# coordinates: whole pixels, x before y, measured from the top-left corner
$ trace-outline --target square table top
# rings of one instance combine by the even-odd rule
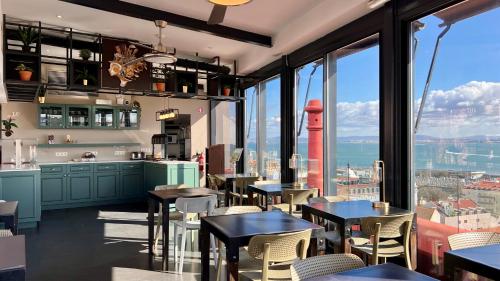
[[[262,194],[281,194],[283,190],[283,188],[292,188],[294,184],[290,183],[272,183],[268,184],[257,185],[253,184],[247,187],[247,191],[253,191]]]
[[[0,272],[5,271],[9,271],[17,269],[26,269],[25,244],[25,235],[17,235],[15,236],[4,237],[0,238],[0,248],[2,253],[9,253],[7,254],[0,254]]]
[[[270,234],[275,234],[299,231],[309,229],[320,230],[324,229],[320,226],[305,220],[294,217],[280,211],[269,211],[267,212],[263,212],[231,215],[219,216],[211,216],[201,218],[202,222],[202,226],[207,223],[210,227],[210,232],[226,243],[226,240],[237,239],[242,241],[242,245],[255,235]]]
[[[9,216],[14,215],[18,206],[18,202],[16,201],[9,201],[5,202],[0,202],[0,216]]]
[[[500,272],[500,244],[494,244],[490,245],[455,250],[447,251],[444,255],[452,255],[455,259],[458,258],[473,263],[477,265],[485,266],[489,268],[494,269]]]
[[[225,174],[215,174],[216,177],[224,181],[228,180],[229,179],[241,178],[254,177],[258,177],[258,175],[247,173],[240,173],[236,174],[232,173],[229,173]]]
[[[197,197],[211,195],[217,195],[217,191],[211,189],[205,188],[176,188],[172,189],[160,190],[147,191],[150,198],[160,201],[173,201],[180,197]]]
[[[415,280],[428,281],[434,281],[438,280],[415,271],[412,271],[404,267],[391,263],[386,263],[373,266],[370,266],[329,275],[306,279],[308,281],[374,281],[387,280],[385,281],[400,280],[406,280],[411,281]]]
[[[389,215],[407,214],[411,213],[411,211],[394,207],[389,207],[388,209],[382,208],[374,208],[369,200],[358,200],[356,201],[330,202],[314,203],[303,205],[303,208],[309,208],[316,212],[320,213],[332,221],[346,221],[369,217]]]

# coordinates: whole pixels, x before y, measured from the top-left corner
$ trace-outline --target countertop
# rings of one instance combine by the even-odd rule
[[[76,161],[46,162],[40,162],[37,164],[42,165],[52,165],[73,164],[83,164],[102,163],[140,163],[145,162],[149,163],[166,164],[184,164],[195,163],[197,162],[187,161],[170,161],[166,160],[162,161],[142,160],[99,160],[95,161],[87,162],[80,161]]]
[[[39,171],[40,169],[41,168],[37,165],[27,164],[20,165],[22,166],[20,168],[16,168],[15,164],[1,164],[0,167],[0,172],[6,172],[25,171]]]

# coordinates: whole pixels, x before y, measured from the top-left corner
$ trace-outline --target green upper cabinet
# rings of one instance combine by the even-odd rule
[[[117,129],[138,129],[140,126],[140,112],[141,114],[140,108],[132,107],[121,107],[115,109]]]
[[[91,105],[66,105],[66,128],[91,128]]]
[[[93,109],[92,128],[97,129],[115,129],[116,127],[116,119],[115,110],[113,107],[109,106],[94,106]]]
[[[85,105],[43,104],[39,104],[38,109],[38,127],[41,129],[86,129],[90,128],[97,129],[118,129],[122,130],[135,129],[139,129],[141,112],[140,108],[128,106]]]
[[[38,127],[42,129],[52,129],[65,128],[65,123],[66,109],[65,105],[47,104],[40,104],[38,110]]]

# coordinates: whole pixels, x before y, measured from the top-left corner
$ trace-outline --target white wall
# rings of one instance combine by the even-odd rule
[[[37,129],[37,103],[29,103],[10,102],[2,105],[2,120],[13,112],[20,112],[15,123],[20,127],[14,130],[14,134],[9,138],[2,136],[4,140],[19,138],[36,138],[39,144],[47,143],[48,135],[54,135],[56,143],[63,143],[66,135],[68,134],[79,143],[129,142],[142,143],[141,147],[127,147],[125,156],[114,156],[116,148],[83,148],[61,149],[52,148],[38,149],[38,162],[67,161],[79,157],[84,151],[96,151],[98,160],[109,160],[128,159],[130,151],[145,150],[151,150],[151,135],[161,133],[161,122],[156,121],[156,111],[163,109],[166,102],[164,98],[139,96],[125,98],[138,101],[141,105],[141,122],[139,130],[103,130],[81,129]],[[169,99],[170,107],[179,109],[180,114],[191,114],[192,154],[203,151],[207,147],[209,138],[208,127],[209,102],[199,100]],[[49,95],[45,103],[86,104],[95,104],[95,98],[83,97],[65,97],[53,95]],[[2,153],[3,162],[8,161],[13,157],[11,152],[4,149]],[[106,98],[115,102],[115,95],[102,95],[98,98]],[[56,157],[55,152],[68,152],[68,157]]]

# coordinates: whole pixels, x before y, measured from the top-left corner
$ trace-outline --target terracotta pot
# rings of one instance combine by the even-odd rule
[[[156,84],[156,88],[158,92],[164,92],[165,90],[165,83],[163,82],[156,82],[158,83],[154,83]]]
[[[223,95],[225,96],[229,96],[231,92],[231,88],[224,88],[223,91]]]
[[[32,74],[32,72],[30,71],[19,71],[20,80],[23,81],[30,81]]]

